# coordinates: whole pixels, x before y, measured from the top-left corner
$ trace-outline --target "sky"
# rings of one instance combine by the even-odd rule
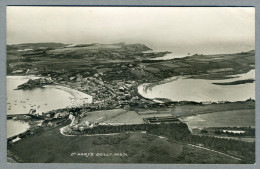
[[[184,45],[189,46],[193,46],[205,44],[235,44],[254,46],[255,42],[255,10],[251,7],[34,7],[19,7],[9,6],[7,9],[7,44],[46,42],[58,42],[70,44],[95,43],[116,43],[120,42],[133,43],[142,43],[154,46],[179,46]]]

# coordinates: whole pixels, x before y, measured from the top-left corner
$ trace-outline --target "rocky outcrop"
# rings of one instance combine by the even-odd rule
[[[27,81],[27,82],[23,84],[18,86],[17,89],[23,89],[21,90],[32,89],[38,87],[43,87],[41,86],[53,84],[53,82],[51,78],[46,78],[42,77],[44,78],[34,79],[35,80],[31,79]]]

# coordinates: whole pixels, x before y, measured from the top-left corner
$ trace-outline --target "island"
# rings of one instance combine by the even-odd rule
[[[238,74],[246,73],[255,68],[255,50],[230,54],[207,55],[195,54],[180,58],[165,60],[157,60],[153,58],[160,58],[169,53],[168,51],[162,52],[153,52],[151,48],[143,44],[128,44],[124,43],[108,44],[81,44],[77,45],[57,43],[28,43],[23,44],[7,45],[7,76],[33,76],[41,78],[28,81],[16,88],[23,90],[27,90],[54,84],[74,89],[90,95],[92,99],[92,103],[45,112],[40,120],[31,115],[7,115],[8,119],[30,122],[30,128],[25,132],[7,139],[8,147],[8,156],[17,162],[32,162],[36,163],[53,162],[60,163],[64,162],[81,163],[163,163],[231,163],[235,164],[248,163],[253,164],[255,160],[254,124],[248,122],[246,127],[233,124],[227,127],[216,127],[190,128],[188,119],[200,117],[207,118],[208,113],[220,117],[220,113],[226,113],[227,119],[242,118],[245,111],[251,119],[255,117],[255,100],[250,98],[246,100],[233,102],[227,101],[211,102],[207,103],[192,101],[175,101],[164,98],[149,99],[142,96],[138,91],[139,85],[148,84],[147,88],[171,81],[178,77],[183,77],[191,79],[216,80],[224,80]],[[217,85],[236,85],[254,82],[254,78],[227,83],[213,83]]]

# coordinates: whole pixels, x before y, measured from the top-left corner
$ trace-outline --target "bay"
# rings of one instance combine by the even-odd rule
[[[169,99],[173,101],[184,101],[207,102],[213,102],[232,101],[230,102],[239,101],[244,101],[248,99],[255,99],[255,83],[248,83],[236,85],[216,85],[212,83],[220,83],[229,82],[248,79],[255,79],[255,71],[254,69],[246,73],[232,76],[229,76],[229,79],[221,80],[213,80],[197,79],[193,79],[183,76],[174,77],[174,80],[167,83],[160,84],[152,87],[145,87],[151,84],[143,84],[138,87],[138,92],[144,97],[152,99],[160,98],[164,98]]]

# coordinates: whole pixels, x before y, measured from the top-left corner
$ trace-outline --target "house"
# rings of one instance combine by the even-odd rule
[[[14,70],[16,71],[12,71],[12,73],[23,73],[23,70]]]
[[[77,77],[71,77],[68,79],[73,80]]]
[[[119,91],[122,92],[124,91],[124,87],[122,85],[120,88],[119,86]]]

